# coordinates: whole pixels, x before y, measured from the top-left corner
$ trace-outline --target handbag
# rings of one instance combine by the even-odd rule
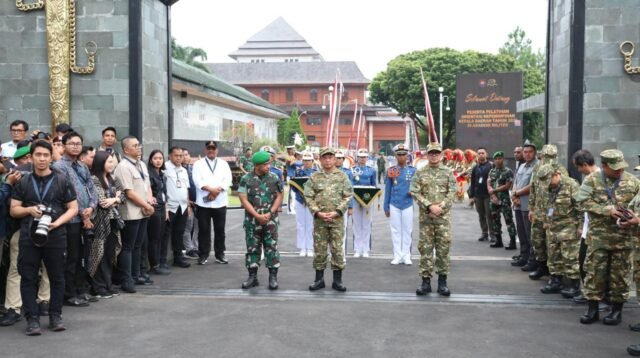
[[[116,226],[118,230],[123,230],[125,227],[125,222],[121,216],[117,208],[113,206],[112,211],[113,215],[116,221]]]

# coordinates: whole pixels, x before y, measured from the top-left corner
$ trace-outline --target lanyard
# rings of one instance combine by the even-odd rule
[[[205,158],[205,161],[210,170],[212,174],[213,175],[217,166],[217,157],[214,161],[214,164],[213,169],[211,168],[208,158]]]
[[[555,202],[558,196],[560,191],[562,188],[562,184],[560,184],[555,190],[551,190],[549,193],[549,201],[551,205],[555,204]]]
[[[135,163],[127,157],[125,155],[124,159],[125,159],[129,162],[134,166],[135,166],[138,171],[140,174],[143,180],[145,180],[145,176],[143,170]]]
[[[605,171],[601,169],[601,176],[603,181],[603,185],[607,193],[607,195],[612,204],[616,204],[615,191],[618,187],[620,183],[621,175],[615,182],[613,188],[611,188],[607,185],[605,176],[604,172]]]
[[[46,184],[43,192],[41,192],[35,179],[34,176],[31,176],[31,180],[36,194],[41,205],[42,203],[43,205],[43,200],[46,196],[52,184],[54,177],[52,176]]]

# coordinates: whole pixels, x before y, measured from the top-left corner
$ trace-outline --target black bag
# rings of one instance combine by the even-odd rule
[[[123,230],[125,226],[125,222],[122,218],[117,208],[113,206],[112,211],[112,212],[116,221],[116,226],[118,230]]]

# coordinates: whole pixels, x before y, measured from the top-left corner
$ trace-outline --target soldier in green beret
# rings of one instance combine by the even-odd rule
[[[609,283],[609,299],[612,304],[612,310],[603,320],[606,325],[616,325],[620,323],[622,308],[629,296],[631,261],[631,254],[636,245],[635,230],[624,224],[627,219],[625,212],[631,201],[640,191],[640,181],[634,176],[624,171],[628,165],[624,158],[623,153],[611,148],[600,153],[602,170],[591,174],[585,178],[576,198],[580,209],[589,214],[589,232],[585,265],[586,274],[583,292],[588,301],[588,311],[579,319],[582,324],[591,324],[599,319],[598,304],[604,297],[607,279]]]
[[[418,248],[421,256],[420,261],[420,275],[422,279],[422,284],[416,291],[416,295],[425,295],[431,291],[431,278],[433,270],[433,251],[435,246],[436,254],[435,270],[438,275],[438,294],[449,297],[450,291],[447,285],[447,277],[450,265],[451,227],[450,211],[458,188],[451,169],[441,163],[442,155],[442,147],[437,143],[430,143],[427,147],[427,153],[429,164],[417,171],[412,180],[410,188],[410,193],[418,203],[419,209],[419,239]]]
[[[516,228],[514,223],[509,192],[513,184],[514,177],[512,170],[504,165],[504,152],[498,151],[493,154],[494,166],[489,172],[487,186],[490,197],[491,225],[491,232],[495,233],[496,237],[496,242],[489,247],[496,248],[503,247],[501,219],[501,213],[504,218],[510,238],[510,244],[504,249],[511,250],[516,250]]]
[[[346,289],[342,282],[342,271],[345,267],[343,244],[344,226],[344,217],[347,212],[351,200],[353,196],[353,188],[347,175],[335,166],[335,149],[324,147],[320,151],[321,170],[312,174],[304,187],[305,199],[314,219],[314,257],[313,264],[316,274],[314,282],[309,286],[309,290],[313,291],[325,288],[324,275],[328,256],[327,251],[329,246],[331,253],[331,267],[333,271],[333,281],[332,288],[343,293]]]
[[[280,255],[277,248],[278,234],[278,210],[283,200],[283,185],[276,175],[269,171],[271,155],[265,151],[255,153],[252,157],[252,162],[255,166],[252,172],[248,173],[241,178],[238,190],[238,195],[245,212],[244,227],[247,250],[246,257],[246,266],[249,272],[249,278],[241,284],[244,290],[258,285],[257,273],[263,248],[265,253],[265,265],[269,270],[269,289],[274,290],[278,288],[277,275],[280,264]]]

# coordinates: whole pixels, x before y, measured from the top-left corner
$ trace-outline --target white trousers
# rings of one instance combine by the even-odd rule
[[[353,226],[354,248],[354,252],[359,253],[368,253],[371,246],[371,240],[372,212],[367,213],[367,211],[371,211],[371,208],[366,208],[355,202],[353,209]]]
[[[297,248],[300,250],[313,250],[313,218],[311,213],[305,205],[300,203],[296,200],[294,200],[295,204],[294,204],[296,216],[297,236]]]
[[[391,235],[393,247],[393,258],[397,260],[402,261],[411,257],[412,230],[413,224],[413,205],[403,210],[397,208],[392,205],[390,207],[390,221]]]

